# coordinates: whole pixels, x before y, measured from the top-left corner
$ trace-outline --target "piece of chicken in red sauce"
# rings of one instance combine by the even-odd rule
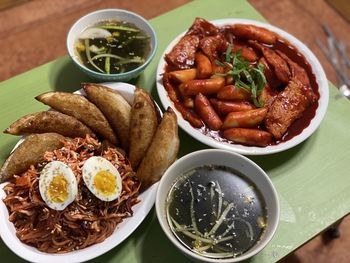
[[[180,40],[169,53],[165,55],[165,59],[169,66],[170,66],[175,69],[188,69],[194,66],[195,55],[197,48],[199,44],[199,37],[195,35],[184,35]]]
[[[269,107],[269,110],[266,116],[265,121],[265,125],[268,131],[273,134],[276,139],[281,139],[287,130],[294,121],[302,116],[302,114],[309,105],[313,102],[306,96],[303,88],[303,84],[297,80],[291,80],[285,89],[281,92],[276,97]]]
[[[214,25],[208,21],[202,18],[197,17],[192,25],[189,29],[186,34],[189,35],[196,35],[200,37],[211,36],[216,35],[219,33],[219,29]]]
[[[216,116],[217,122],[223,121],[233,111],[242,111],[242,116],[249,116],[249,114],[243,114],[249,104],[249,110],[265,107],[267,113],[262,123],[253,127],[249,128],[239,126],[228,130],[221,128],[215,136],[221,136],[220,140],[225,138],[233,143],[238,143],[263,147],[283,141],[291,126],[297,119],[301,118],[308,107],[317,101],[318,95],[313,91],[316,90],[314,76],[305,59],[301,62],[295,63],[293,53],[286,54],[284,47],[280,50],[278,45],[286,42],[275,33],[257,26],[243,24],[216,26],[202,18],[197,18],[187,32],[165,57],[167,64],[166,72],[163,78],[164,85],[175,106],[186,120],[190,122],[192,126],[196,128],[213,130],[208,124],[210,120],[204,112],[211,112],[210,116]],[[240,80],[250,85],[246,74],[251,68],[255,68],[263,72],[265,81],[263,90],[248,91],[244,88],[235,86],[237,80],[234,75],[224,75],[235,70],[234,62],[226,58],[237,56],[245,60],[248,66],[240,76]],[[248,93],[248,98],[238,98],[230,96],[233,90],[238,90]],[[199,104],[199,92],[206,95],[206,103]],[[300,127],[298,133],[306,127]],[[314,81],[312,86],[309,77]],[[215,130],[221,125],[216,125]]]

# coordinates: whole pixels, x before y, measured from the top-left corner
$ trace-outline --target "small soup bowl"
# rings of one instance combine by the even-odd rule
[[[228,263],[237,262],[248,259],[256,254],[264,248],[272,238],[277,228],[279,222],[280,208],[277,193],[271,181],[265,172],[256,164],[249,159],[239,154],[225,150],[211,149],[207,149],[191,153],[179,159],[169,167],[161,179],[158,188],[156,199],[156,210],[158,219],[162,229],[171,242],[183,253],[187,256],[199,262],[222,263]],[[253,246],[243,253],[235,257],[217,258],[212,258],[196,253],[189,249],[174,235],[168,222],[166,207],[169,192],[179,176],[194,168],[206,165],[222,166],[230,168],[245,176],[256,188],[265,202],[266,210],[265,228],[259,239],[255,242]]]
[[[91,77],[101,81],[127,81],[136,77],[141,73],[142,73],[147,66],[152,60],[155,54],[157,47],[157,40],[155,32],[149,22],[138,14],[126,10],[118,9],[103,9],[88,14],[82,17],[72,25],[68,33],[66,45],[69,55],[73,61],[78,67],[81,70]],[[144,32],[150,39],[150,50],[143,64],[141,64],[136,68],[132,70],[116,74],[110,74],[98,72],[90,69],[85,66],[80,59],[75,49],[75,43],[81,33],[87,28],[96,24],[97,23],[106,20],[115,20],[128,22],[135,25]]]

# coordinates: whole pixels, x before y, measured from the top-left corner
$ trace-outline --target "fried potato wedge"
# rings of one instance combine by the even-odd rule
[[[144,90],[140,88],[136,88],[134,96],[134,99],[131,111],[130,127],[129,140],[129,159],[132,166],[134,170],[136,169],[144,156],[146,152],[152,141],[154,135],[157,129],[158,121],[157,110],[153,101],[149,94]]]
[[[33,134],[26,137],[22,144],[17,147],[8,158],[3,165],[0,171],[0,183],[1,183],[13,177],[14,174],[18,175],[26,171],[31,165],[35,165],[43,160],[44,153],[47,151],[51,151],[63,147],[63,142],[65,137],[59,134],[55,133],[44,133],[42,134]]]
[[[89,101],[83,96],[75,94],[63,92],[48,92],[40,95],[36,97],[37,100],[53,108],[58,111],[63,113],[74,117],[85,124],[90,128],[97,134],[108,140],[113,144],[117,144],[118,140],[106,118],[98,108],[94,104]]]
[[[59,112],[53,111],[43,111],[34,113],[24,116],[13,123],[3,132],[5,133],[15,135],[23,135],[37,133],[43,133],[54,132],[62,135],[68,137],[84,137],[88,134],[93,137],[96,137],[94,133],[84,124],[73,117]]]
[[[115,133],[116,133],[119,139],[124,150],[127,150],[129,145],[129,130],[130,124],[131,106],[124,98],[120,93],[112,89],[98,84],[84,83],[82,86],[87,95],[87,98],[92,102],[100,109],[107,119]]]
[[[180,141],[178,135],[178,128],[176,115],[173,110],[169,107],[163,116],[163,118],[158,128],[150,146],[147,151],[145,156],[142,161],[136,173],[142,184],[141,188],[144,190],[154,183],[158,181],[162,176],[166,169],[175,161],[179,148]]]

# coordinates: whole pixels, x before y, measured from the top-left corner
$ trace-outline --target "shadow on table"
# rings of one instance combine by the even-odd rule
[[[4,243],[0,238],[0,248],[1,262],[11,262],[22,263],[26,262],[26,261],[22,259],[13,253]]]
[[[6,138],[7,139],[6,143],[2,145],[2,150],[0,152],[0,160],[6,160],[10,154],[17,142],[18,142],[19,138],[14,136],[13,136],[8,139]],[[3,138],[8,135],[2,135],[2,139]],[[1,164],[0,162],[0,166],[1,168]],[[1,230],[1,226],[0,228]]]
[[[257,163],[264,171],[268,173],[270,177],[274,177],[278,176],[280,175],[275,173],[273,176],[269,174],[270,171],[279,167],[283,164],[284,169],[289,169],[290,166],[293,166],[303,159],[308,152],[312,151],[311,149],[315,144],[316,139],[318,135],[318,130],[309,138],[305,141],[294,147],[288,150],[281,152],[269,155],[253,156],[248,156],[251,160]]]
[[[97,80],[90,77],[79,69],[70,59],[71,58],[67,57],[66,58],[55,61],[52,67],[50,74],[50,84],[52,88],[56,91],[73,92],[79,89],[82,82],[91,82],[95,83],[102,82]],[[140,77],[128,81],[128,83],[135,85],[139,80]]]
[[[69,57],[66,58],[55,61],[50,73],[50,86],[56,91],[73,92],[80,89],[80,82],[89,82],[94,81],[76,67]]]
[[[152,209],[150,221],[147,225],[148,225],[146,233],[144,234],[143,241],[140,245],[138,254],[140,257],[137,262],[147,263],[151,262],[158,263],[165,263],[163,262],[172,263],[179,263],[177,262],[186,263],[194,262],[186,257],[171,243],[162,230],[158,222],[155,211]]]

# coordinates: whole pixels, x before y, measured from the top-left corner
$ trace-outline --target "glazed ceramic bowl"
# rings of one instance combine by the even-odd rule
[[[225,150],[213,149],[208,149],[191,153],[179,159],[173,164],[167,170],[160,181],[157,192],[156,199],[156,211],[159,222],[164,232],[171,242],[183,253],[187,256],[199,262],[220,263],[230,263],[237,262],[248,259],[256,254],[264,248],[272,238],[277,228],[279,221],[280,210],[277,192],[267,174],[256,164],[249,159],[239,154]],[[235,257],[215,259],[204,256],[194,252],[186,247],[173,233],[169,225],[167,215],[166,209],[168,194],[170,190],[180,175],[204,164],[207,165],[214,165],[225,166],[233,169],[246,176],[259,191],[266,204],[267,218],[266,227],[259,240],[247,251],[240,255]]]
[[[126,10],[118,9],[103,9],[105,10],[100,10],[87,14],[74,23],[70,29],[67,38],[67,48],[69,55],[73,61],[78,67],[81,70],[91,77],[101,81],[127,81],[136,77],[141,73],[142,73],[147,66],[152,60],[155,54],[157,47],[157,40],[155,32],[149,22],[138,14]],[[83,65],[78,55],[74,49],[74,44],[78,37],[86,28],[95,24],[100,21],[111,20],[111,19],[124,21],[132,23],[145,32],[150,38],[150,50],[148,55],[145,59],[145,62],[133,70],[117,74],[109,74],[97,72],[90,69]]]

